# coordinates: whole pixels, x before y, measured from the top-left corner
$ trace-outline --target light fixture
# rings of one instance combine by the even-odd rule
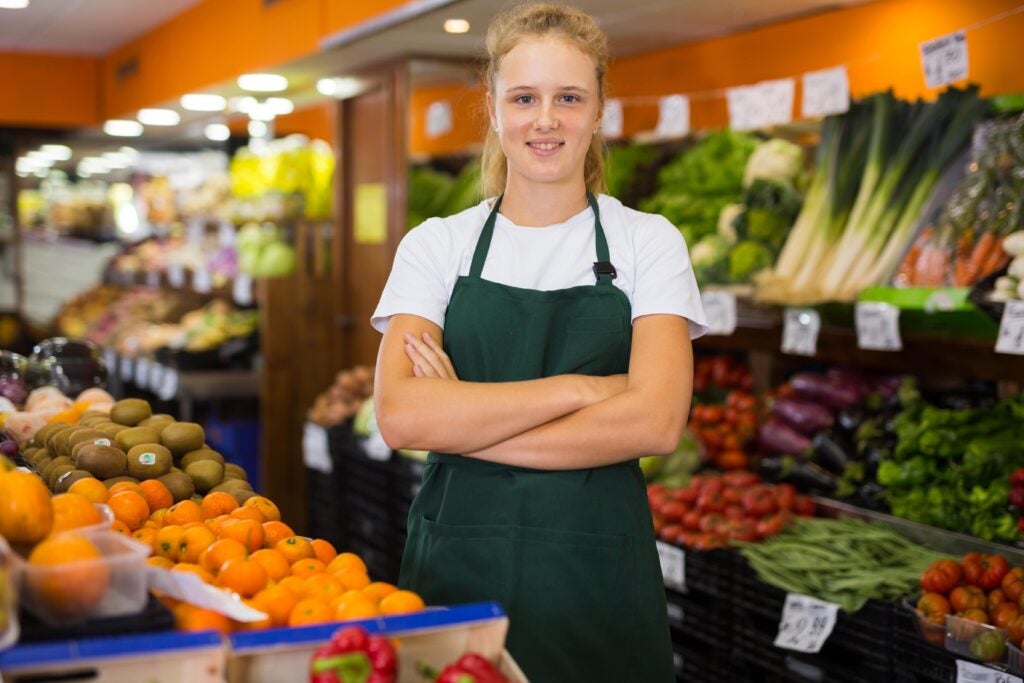
[[[72,151],[70,147],[64,145],[52,144],[45,144],[40,147],[40,152],[48,158],[57,161],[65,161],[70,159],[72,155]]]
[[[335,77],[331,78],[323,78],[318,80],[317,87],[318,92],[326,96],[342,99],[356,95],[360,89],[360,83],[357,79],[350,77]]]
[[[0,9],[23,9],[29,7],[29,0],[0,0]]]
[[[252,120],[263,121],[272,121],[276,116],[276,114],[271,106],[266,103],[257,103],[248,109],[248,115]]]
[[[251,96],[244,96],[242,97],[232,97],[229,103],[230,109],[235,112],[248,113],[254,107],[258,106],[258,102],[256,98]]]
[[[44,168],[49,165],[45,163],[41,163],[38,159],[26,156],[27,157],[19,157],[16,161],[15,167],[17,172],[27,174],[29,174],[40,168]]]
[[[111,136],[122,137],[137,137],[142,135],[144,128],[140,122],[131,120],[109,120],[104,123],[103,129],[105,133]]]
[[[470,22],[464,19],[453,18],[445,20],[443,27],[447,33],[456,34],[462,34],[467,33],[470,29]]]
[[[251,120],[248,125],[247,129],[250,137],[255,138],[262,138],[266,136],[268,132],[268,127],[265,122],[258,120]]]
[[[213,94],[186,94],[181,97],[180,101],[181,107],[189,111],[206,112],[213,112],[225,110],[226,102],[225,98],[219,95]]]
[[[252,92],[278,92],[286,90],[288,86],[288,80],[283,76],[277,74],[265,73],[254,73],[252,74],[244,74],[238,77],[237,84],[241,89]]]
[[[204,132],[206,138],[212,141],[226,141],[230,138],[231,132],[228,126],[224,124],[214,123],[216,124],[209,124],[205,127]]]
[[[81,159],[77,167],[79,171],[85,170],[87,172],[91,174],[101,174],[109,172],[111,169],[107,162],[103,159],[99,157],[86,157]]]
[[[270,97],[264,102],[264,106],[278,116],[290,114],[294,111],[294,105],[292,101],[286,98],[280,97]]]
[[[177,125],[180,121],[180,116],[176,111],[168,109],[152,108],[147,108],[138,110],[137,118],[139,122],[145,125],[156,126],[172,126]]]
[[[108,152],[103,154],[101,161],[105,166],[111,169],[120,169],[127,168],[132,162],[134,160],[132,156],[119,152]]]
[[[56,161],[40,150],[34,150],[29,152],[25,157],[38,166],[49,167]]]

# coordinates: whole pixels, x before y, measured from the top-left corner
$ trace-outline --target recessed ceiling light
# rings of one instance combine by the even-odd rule
[[[180,121],[180,116],[175,110],[156,108],[147,108],[138,110],[137,118],[139,122],[145,125],[156,126],[176,126]]]
[[[286,90],[288,86],[288,80],[283,76],[277,74],[263,73],[255,73],[253,74],[244,74],[238,77],[237,84],[241,89],[252,92],[278,92]]]
[[[208,112],[223,111],[226,105],[226,101],[224,97],[214,94],[186,94],[181,97],[180,101],[181,107],[189,111]]]
[[[257,120],[253,120],[249,122],[247,129],[250,137],[257,138],[265,137],[268,133],[268,127],[265,122]]]
[[[458,34],[467,33],[470,29],[470,24],[468,20],[454,18],[452,19],[447,19],[444,23],[444,29],[447,33]]]
[[[294,105],[292,101],[286,98],[280,97],[270,97],[265,101],[264,106],[268,107],[277,116],[289,114],[294,111]]]
[[[144,128],[140,122],[129,120],[109,120],[104,123],[103,129],[106,134],[119,137],[137,137],[142,135]]]
[[[48,167],[54,163],[54,159],[53,159],[39,150],[35,150],[29,152],[25,157],[37,165]]]
[[[0,9],[23,9],[29,7],[29,0],[0,0]]]
[[[213,141],[225,141],[230,138],[231,132],[228,126],[224,124],[210,124],[205,127],[204,133],[206,138]]]
[[[119,152],[108,152],[102,155],[101,161],[104,165],[112,169],[118,169],[127,168],[134,160],[134,156]]]
[[[55,161],[62,161],[69,160],[72,155],[72,151],[70,147],[64,145],[50,144],[45,144],[40,147],[40,152],[47,157]]]
[[[317,81],[317,88],[318,92],[326,96],[342,99],[353,96],[359,92],[360,84],[357,79],[350,77],[335,77],[331,78],[323,78]]]

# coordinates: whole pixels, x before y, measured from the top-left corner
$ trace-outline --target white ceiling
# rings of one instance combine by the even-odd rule
[[[18,10],[0,9],[0,50],[7,51],[55,53],[102,56],[199,3],[202,0],[31,0],[28,8]]]

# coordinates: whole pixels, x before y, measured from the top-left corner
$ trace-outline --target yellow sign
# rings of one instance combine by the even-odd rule
[[[385,244],[387,235],[387,207],[386,186],[381,183],[363,183],[357,185],[355,189],[354,208],[354,216],[355,220],[354,239],[357,244]]]

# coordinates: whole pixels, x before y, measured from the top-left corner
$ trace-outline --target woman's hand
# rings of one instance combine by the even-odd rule
[[[459,380],[450,359],[439,344],[432,337],[429,333],[423,332],[422,340],[409,333],[404,334],[405,351],[413,365],[413,369],[415,377],[429,377],[443,379]]]

